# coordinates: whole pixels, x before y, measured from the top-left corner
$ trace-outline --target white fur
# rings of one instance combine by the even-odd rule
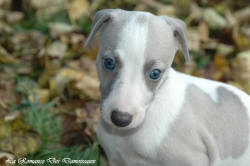
[[[249,95],[238,89],[233,86],[229,85],[216,81],[209,80],[201,78],[199,78],[187,75],[181,73],[175,72],[175,74],[176,78],[181,77],[181,80],[184,81],[182,84],[186,84],[185,86],[192,83],[193,84],[200,88],[205,92],[212,98],[216,101],[218,101],[218,97],[217,90],[218,87],[223,87],[229,90],[239,97],[241,101],[247,109],[248,111],[248,115],[250,118],[250,99]],[[213,166],[249,166],[250,160],[250,145],[248,145],[248,148],[242,157],[238,158],[239,159],[234,159],[231,157],[225,160],[217,160]],[[249,137],[249,144],[250,142],[250,135]],[[250,127],[250,122],[249,124],[249,129]]]
[[[144,157],[150,159],[142,162],[146,165],[148,165],[150,160],[155,161],[157,165],[157,158],[157,149],[160,145],[163,139],[167,135],[170,125],[174,122],[178,115],[182,105],[184,102],[184,96],[186,85],[183,85],[181,80],[171,75],[175,73],[171,71],[169,76],[173,79],[169,79],[161,88],[163,89],[155,96],[154,102],[150,106],[147,111],[147,115],[143,124],[142,128],[135,133],[122,138],[119,136],[111,135],[105,132],[101,125],[98,126],[98,138],[101,138],[101,144],[105,146],[104,148],[109,149],[107,154],[110,158],[114,158],[118,157],[118,154],[124,155],[127,160],[127,165],[132,165],[134,164],[129,162],[129,155],[134,154],[139,154]],[[117,147],[113,145],[118,143],[118,141],[120,145],[125,145],[129,151],[125,150],[121,147],[117,148]],[[118,165],[115,162],[114,165]],[[120,153],[121,149],[123,149]],[[178,100],[175,99],[178,98]]]
[[[250,98],[248,95],[234,87],[218,82],[190,76],[180,73],[170,69],[165,82],[163,81],[159,90],[155,93],[154,100],[148,105],[152,93],[145,84],[142,71],[145,60],[145,53],[148,31],[148,27],[147,23],[143,24],[138,23],[136,17],[142,12],[135,12],[134,14],[121,30],[120,37],[117,48],[113,48],[116,53],[122,62],[122,69],[109,95],[102,103],[102,110],[100,120],[97,131],[97,136],[100,143],[104,148],[109,160],[111,166],[133,166],[137,165],[144,166],[165,166],[166,164],[159,162],[158,150],[160,147],[163,139],[167,139],[168,133],[171,126],[179,116],[183,105],[186,101],[185,97],[186,89],[192,83],[201,89],[215,101],[218,101],[217,88],[223,86],[237,95],[248,110],[248,114],[250,118]],[[121,111],[127,112],[133,115],[133,122],[128,126],[123,128],[119,128],[112,124],[110,117],[111,111],[117,108]],[[217,160],[213,166],[250,166],[246,164],[250,162],[250,144],[247,150],[243,156],[237,159],[229,158],[223,161]],[[176,51],[177,43],[168,42],[166,45],[169,51],[165,54],[172,54]],[[136,132],[125,135],[117,134],[117,129],[121,132],[125,132],[138,126],[139,124],[143,124]],[[104,120],[108,125],[108,130],[102,125]],[[166,36],[171,42],[171,32]],[[146,17],[148,13],[144,13]]]
[[[120,74],[116,81],[110,94],[103,104],[103,110],[104,117],[107,123],[111,123],[110,118],[111,111],[114,109],[119,109],[120,111],[127,112],[134,115],[134,119],[128,128],[132,128],[136,126],[141,123],[144,118],[148,100],[144,100],[147,98],[150,98],[150,92],[145,85],[143,76],[141,72],[144,63],[144,59],[143,59],[146,46],[147,37],[148,31],[148,26],[144,24],[143,25],[139,24],[136,20],[136,14],[126,25],[121,32],[120,36],[120,40],[116,49],[116,53],[118,54],[123,66]]]
[[[157,155],[156,151],[159,147],[163,139],[167,136],[169,127],[171,126],[176,119],[180,113],[181,108],[185,101],[185,95],[186,89],[190,83],[194,84],[202,88],[209,87],[209,89],[204,90],[208,95],[212,97],[216,96],[216,89],[222,86],[230,90],[240,97],[242,101],[248,109],[248,113],[250,118],[250,100],[248,95],[234,87],[218,82],[190,76],[173,71],[175,70],[170,70],[168,80],[162,87],[162,89],[155,97],[154,103],[148,108],[144,123],[141,129],[137,132],[131,135],[124,137],[116,136],[105,132],[101,125],[98,126],[98,136],[102,142],[100,143],[106,147],[103,148],[108,149],[108,156],[111,158],[118,158],[124,155],[123,157],[126,161],[126,165],[134,165],[135,160],[129,160],[129,155],[137,155],[141,156],[147,160],[145,160],[138,158],[144,165],[165,166],[157,162]],[[243,156],[237,159],[228,158],[227,160],[221,161],[218,160],[213,166],[249,166],[250,158],[250,145],[247,150]],[[120,163],[112,162],[111,160],[111,165],[116,166]],[[153,163],[149,164],[150,160]]]
[[[170,124],[174,122],[178,115],[182,105],[184,102],[184,97],[183,93],[186,87],[181,84],[181,82],[177,82],[173,79],[169,79],[161,88],[161,91],[155,96],[154,101],[150,106],[147,111],[147,115],[144,123],[141,129],[131,137],[133,146],[136,147],[135,150],[149,157],[157,157],[155,153],[157,148],[160,144],[163,138],[167,135]],[[168,76],[171,77],[172,73]],[[140,140],[138,143],[138,139]],[[178,98],[178,100],[175,99]]]

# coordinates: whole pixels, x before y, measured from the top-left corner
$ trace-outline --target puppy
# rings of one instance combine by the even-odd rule
[[[181,20],[165,16],[157,16],[147,12],[135,11],[127,11],[119,9],[106,9],[96,13],[90,34],[84,46],[88,46],[97,31],[100,31],[99,47],[96,65],[100,81],[101,101],[101,112],[97,132],[97,137],[107,156],[111,166],[250,166],[250,99],[249,95],[234,87],[218,82],[194,77],[177,72],[170,67],[180,43],[186,60],[189,61],[189,54],[186,42],[185,23]]]

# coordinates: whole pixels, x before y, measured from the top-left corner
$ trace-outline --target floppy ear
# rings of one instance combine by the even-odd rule
[[[96,13],[94,17],[94,20],[92,24],[90,33],[86,41],[85,40],[84,48],[86,48],[92,40],[95,35],[97,32],[101,27],[101,26],[109,21],[111,17],[111,12],[114,10],[110,9],[103,9],[105,10],[101,10]]]
[[[177,40],[181,46],[182,48],[182,49],[186,62],[190,62],[189,49],[188,51],[186,36],[186,26],[185,22],[182,21],[182,20],[166,16],[162,16],[166,21],[173,29],[174,36]]]

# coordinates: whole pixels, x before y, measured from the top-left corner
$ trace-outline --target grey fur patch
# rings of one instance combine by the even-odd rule
[[[163,16],[163,17],[167,22],[169,25],[173,27],[174,36],[178,41],[180,44],[182,48],[183,53],[186,61],[189,62],[190,62],[190,58],[188,49],[187,45],[186,32],[186,26],[185,22],[182,21],[182,20],[166,16]]]
[[[246,109],[241,101],[238,96],[237,96],[232,92],[223,87],[219,87],[218,90],[219,102],[215,104],[214,109],[210,113],[212,119],[207,119],[207,124],[214,136],[216,141],[219,148],[221,158],[224,159],[230,156],[233,158],[237,158],[241,156],[245,151],[248,145],[249,135],[249,120]],[[219,111],[214,111],[217,109]]]
[[[187,102],[182,106],[182,111],[179,117],[172,126],[165,140],[162,142],[160,155],[164,151],[168,159],[173,162],[178,161],[179,158],[183,158],[185,162],[191,165],[204,166],[211,165],[217,158],[226,159],[229,157],[238,158],[244,153],[248,146],[249,134],[249,120],[246,109],[240,99],[232,92],[223,87],[218,87],[218,103],[214,102],[212,98],[203,91],[194,85],[191,85],[187,88],[186,95]]]
[[[102,100],[103,100],[107,97],[111,90],[114,83],[117,79],[118,74],[118,70],[112,73],[110,73],[107,76],[107,72],[103,71],[102,72],[103,68],[99,68],[102,60],[103,54],[108,51],[111,54],[120,54],[118,53],[114,53],[114,51],[117,47],[118,41],[120,40],[120,36],[119,35],[122,30],[129,21],[130,18],[134,17],[132,12],[130,12],[118,9],[119,10],[112,10],[112,17],[106,25],[101,28],[101,34],[99,42],[99,55],[97,61],[97,65],[98,71],[101,81],[100,80],[101,84],[100,86],[101,96]],[[147,17],[143,14],[137,14],[136,19],[136,21],[140,24],[144,24],[148,21]],[[115,67],[120,69],[122,67],[120,66]],[[116,56],[119,57],[119,55]]]
[[[144,65],[144,67],[143,72],[145,81],[147,85],[148,88],[153,92],[154,92],[159,82],[160,78],[156,80],[149,79],[151,78],[149,76],[151,72],[154,68],[156,62],[154,61],[156,60],[152,60],[148,62]]]
[[[216,142],[216,144],[219,150],[220,158],[225,159],[229,157],[236,158],[240,157],[245,151],[248,145],[249,135],[249,118],[247,114],[247,110],[244,106],[239,97],[234,94],[234,93],[223,87],[219,87],[217,90],[218,96],[218,103],[214,102],[211,98],[200,89],[194,86],[190,86],[188,90],[187,94],[192,94],[191,98],[199,95],[199,99],[195,100],[195,99],[190,101],[193,108],[194,114],[196,114],[199,119],[203,120],[204,125],[206,126],[209,131],[213,136]],[[187,97],[190,98],[190,96]]]
[[[120,40],[120,36],[119,35],[121,30],[127,22],[128,21],[127,17],[125,17],[126,13],[120,11],[122,10],[119,9],[114,9],[112,10],[107,10],[109,11],[104,10],[99,12],[104,15],[107,14],[111,15],[111,18],[107,24],[100,29],[100,35],[98,53],[97,59],[97,63],[96,65],[100,81],[101,100],[102,102],[109,95],[113,86],[116,81],[122,66],[121,62],[119,58],[119,53],[114,50],[117,48],[118,41]],[[103,66],[103,58],[109,56],[113,57],[116,61],[116,66],[114,71],[109,71],[104,69]]]
[[[171,125],[168,133],[166,137],[165,137],[160,145],[160,148],[158,152],[159,160],[161,160],[169,166],[210,166],[210,162],[207,153],[207,148],[202,138],[201,132],[203,132],[202,126],[199,120],[197,120],[191,109],[183,108],[183,110],[176,121]]]
[[[102,56],[102,77],[106,78],[104,79],[103,79],[100,85],[101,97],[102,102],[109,94],[112,90],[113,85],[116,81],[120,71],[122,67],[122,64],[118,56],[112,56],[116,63],[115,69],[113,70],[109,70],[104,68],[103,63],[106,57],[108,56]]]
[[[122,63],[120,59],[119,58],[119,52],[115,51],[120,40],[120,33],[134,13],[118,9],[115,9],[107,12],[113,12],[108,14],[112,16],[108,23],[100,29],[101,33],[101,34],[99,42],[99,48],[98,52],[99,54],[97,58],[97,67],[99,75],[100,81],[101,100],[103,101],[108,96],[111,91],[113,86],[117,79],[121,70],[122,70]],[[103,57],[105,57],[106,56],[111,56],[115,58],[116,60],[116,67],[114,71],[105,71],[103,67]],[[141,24],[144,24],[147,20],[146,16],[142,14],[138,14],[136,17],[137,22]],[[101,13],[106,14],[108,13],[103,12]]]
[[[168,54],[168,50],[166,46],[167,40],[171,40],[172,39],[167,39],[164,34],[165,34],[169,33],[168,28],[170,28],[165,21],[165,20],[161,19],[161,17],[156,17],[153,15],[148,17],[148,35],[145,52],[145,60],[144,69],[143,69],[145,81],[148,88],[149,89],[153,92],[154,92],[159,85],[163,76],[166,72],[165,71],[170,68],[174,58],[174,55],[170,54]],[[150,73],[154,68],[160,69],[161,71],[161,78],[158,80],[154,81],[148,78]]]

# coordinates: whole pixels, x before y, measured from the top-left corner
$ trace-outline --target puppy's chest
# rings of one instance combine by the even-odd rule
[[[175,146],[183,143],[179,137],[170,136],[170,137],[165,136],[164,139],[165,143],[163,144],[162,140],[157,140],[157,136],[151,135],[150,131],[147,132],[147,134],[138,132],[137,134],[128,136],[120,136],[112,135],[108,133],[104,130],[99,128],[98,133],[98,139],[100,143],[104,149],[106,154],[109,159],[109,162],[112,163],[111,166],[128,166],[132,165],[143,166],[164,166],[167,164],[171,166],[175,166],[176,163],[180,163],[179,166],[183,163],[187,163],[189,161],[186,161],[188,155],[192,155],[192,151],[185,147]],[[182,149],[185,148],[185,150]],[[182,156],[182,158],[179,157]]]
[[[153,138],[148,132],[148,136],[143,134],[145,133],[140,133],[140,132],[135,135],[123,136],[112,135],[112,134],[106,132],[103,128],[99,126],[98,129],[97,134],[99,142],[104,149],[105,152],[111,163],[114,163],[115,166],[117,165],[122,166],[132,165],[145,166],[153,166],[151,165],[159,166],[163,166],[158,163],[157,157],[157,153],[158,145],[156,146],[155,142],[157,142],[157,138]]]

